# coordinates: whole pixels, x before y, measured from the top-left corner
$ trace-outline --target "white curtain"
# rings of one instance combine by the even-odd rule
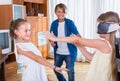
[[[52,21],[56,19],[56,16],[54,12],[54,7],[55,9],[56,4],[60,3],[64,3],[67,7],[67,13],[66,17],[73,20],[76,25],[78,30],[82,37],[87,38],[95,38],[97,37],[96,28],[96,24],[97,26],[96,21],[97,17],[103,12],[110,11],[115,11],[119,13],[120,13],[120,0],[49,0],[49,27],[50,25],[52,22]],[[78,51],[78,53],[77,60],[80,61],[85,61],[85,59],[83,55],[82,55],[80,51]],[[88,48],[88,51],[92,52],[95,50],[93,49]],[[50,55],[53,51],[53,48],[51,46],[50,51]]]

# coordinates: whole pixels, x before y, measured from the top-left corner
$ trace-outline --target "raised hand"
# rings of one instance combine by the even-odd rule
[[[77,47],[79,45],[78,36],[74,34],[71,34],[70,37],[75,41],[73,42]]]
[[[44,33],[45,37],[49,39],[50,42],[53,47],[55,46],[54,39],[55,38],[54,34],[49,32],[50,31],[45,31]]]
[[[48,31],[45,31],[44,33],[45,37],[53,41],[54,41],[55,36]]]

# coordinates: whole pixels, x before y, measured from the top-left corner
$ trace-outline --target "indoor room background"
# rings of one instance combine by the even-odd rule
[[[110,11],[114,11],[118,13],[120,16],[120,0],[49,0],[49,27],[51,23],[51,22],[56,19],[56,16],[54,12],[55,5],[59,3],[64,3],[67,7],[67,12],[66,17],[73,20],[74,21],[76,26],[82,37],[89,38],[94,38],[98,37],[96,32],[96,28],[97,24],[96,20],[99,15],[104,12]],[[83,61],[84,63],[85,59],[84,57],[80,52],[80,50],[78,53],[77,60],[79,61]],[[51,46],[50,51],[50,56],[53,56],[53,49]],[[89,49],[88,47],[88,50],[93,52],[95,50],[93,49]]]

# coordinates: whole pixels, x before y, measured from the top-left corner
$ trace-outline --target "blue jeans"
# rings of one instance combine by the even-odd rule
[[[66,64],[66,68],[69,69],[68,76],[68,81],[74,81],[74,61],[72,61],[72,59],[70,55],[62,55],[56,54],[56,56],[54,60],[54,65],[60,67],[62,66],[64,60]],[[64,78],[63,74],[57,73],[59,72],[54,71],[59,81],[66,81],[65,76]]]

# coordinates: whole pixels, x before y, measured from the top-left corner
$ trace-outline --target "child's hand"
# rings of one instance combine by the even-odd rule
[[[54,70],[61,74],[62,74],[62,71],[68,72],[69,70],[65,68],[56,67]]]
[[[68,72],[69,70],[70,69],[64,68],[62,68],[62,71]]]
[[[55,37],[54,34],[49,32],[50,31],[45,31],[44,34],[46,38],[51,39],[49,40],[52,46],[55,47],[56,45],[53,40],[54,40]]]
[[[78,39],[80,37],[76,36],[78,35],[72,34],[69,36],[73,38],[72,39],[76,40],[73,42],[76,46],[80,45]]]
[[[44,33],[45,37],[53,41],[54,41],[55,35],[54,37],[53,33],[48,32],[50,31],[45,31]]]
[[[50,40],[50,42],[53,48],[54,47],[57,45],[53,42],[55,41]]]

